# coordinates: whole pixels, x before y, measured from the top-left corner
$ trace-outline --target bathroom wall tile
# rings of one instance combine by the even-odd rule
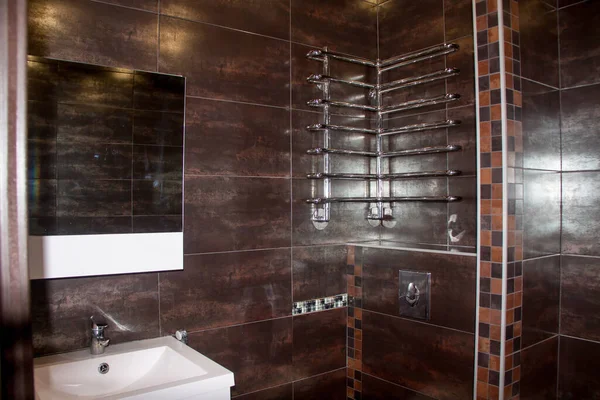
[[[345,307],[336,309],[318,312],[293,317],[293,359],[294,379],[300,379],[319,374],[346,366],[346,331],[347,311]]]
[[[346,293],[346,265],[347,253],[346,246],[324,246],[298,247],[293,249],[292,265],[293,271],[293,298],[295,302],[331,296]]]
[[[131,180],[65,180],[58,181],[57,190],[57,216],[61,217],[124,216],[131,215]]]
[[[420,324],[404,319],[363,311],[363,371],[367,373],[414,390],[437,399],[466,399],[472,397],[474,340],[474,335],[425,324]]]
[[[186,254],[223,251],[281,247],[288,247],[290,243],[290,179],[201,177],[189,176],[185,182],[185,213],[184,250]]]
[[[565,7],[579,2],[582,0],[557,0],[558,4],[557,3],[558,7]]]
[[[90,316],[94,315],[97,320],[104,319],[109,325],[105,335],[111,339],[111,343],[118,343],[155,337],[159,336],[159,328],[157,316],[158,308],[157,273],[64,279],[36,280],[31,281],[33,340],[35,355],[40,355],[71,351],[89,346]]]
[[[160,17],[160,48],[159,67],[160,71],[187,76],[187,95],[281,106],[289,106],[289,44],[283,41],[239,32],[214,26],[167,17]],[[194,51],[188,52],[191,47]]]
[[[27,116],[27,156],[27,174],[29,179],[56,179],[56,141],[57,115],[56,105],[52,103],[33,101],[28,101],[27,105],[28,109]]]
[[[563,173],[562,200],[563,204],[562,225],[562,253],[567,254],[594,255],[600,255],[600,245],[596,239],[600,234],[600,229],[596,223],[600,217],[600,209],[599,194],[596,189],[600,184],[600,174],[596,172],[577,172],[575,173]]]
[[[380,230],[371,226],[367,220],[368,205],[361,203],[339,203],[331,205],[331,219],[327,226],[321,230],[316,228],[310,219],[312,214],[311,207],[304,200],[315,196],[312,186],[318,191],[322,186],[319,182],[312,182],[306,179],[293,179],[292,218],[292,246],[334,244],[342,244],[355,241],[366,241],[378,239]],[[368,195],[368,185],[352,181],[336,181],[335,185],[332,185],[332,197],[343,197],[364,196]]]
[[[523,145],[523,164],[525,168],[529,168],[553,170],[560,170],[561,166],[560,161],[561,150],[560,123],[560,95],[558,91],[525,79],[522,79],[522,102],[523,106],[522,113]]]
[[[598,153],[600,146],[600,139],[597,122],[600,117],[600,84],[561,91],[561,115],[563,171],[576,170],[591,170],[600,169],[600,157]]]
[[[290,382],[292,378],[292,318],[290,317],[231,327],[204,331],[189,334],[189,345],[194,349],[230,370],[235,374],[236,385],[232,389],[232,397]]]
[[[254,2],[240,0],[161,0],[161,14],[173,16],[195,21],[203,22],[284,39],[289,39],[289,29],[290,19],[289,0],[266,0]]]
[[[519,3],[520,48],[525,50],[521,52],[521,76],[555,87],[559,86],[558,68],[559,58],[558,48],[557,13],[556,8],[541,0],[527,0]]]
[[[473,106],[464,106],[466,107],[454,108],[447,110],[447,118],[451,120],[459,120],[462,124],[447,129],[448,140],[448,144],[461,145],[461,150],[457,152],[448,153],[448,169],[453,169],[461,171],[461,176],[475,176],[477,173],[477,161],[476,154],[477,148],[475,118],[475,111]]]
[[[73,145],[78,144],[88,146],[91,144],[109,143],[114,144],[128,144],[132,143],[133,116],[130,110],[105,107],[90,105],[58,104],[57,109],[57,138],[59,142]]]
[[[133,146],[133,179],[158,180],[164,180],[181,181],[183,178],[183,147],[177,147],[157,146],[143,145]]]
[[[536,345],[525,349],[521,353],[521,375],[520,386],[521,390],[520,394],[520,398],[524,400],[537,400],[556,399],[557,392],[558,343],[559,339],[556,337]]]
[[[592,399],[598,396],[600,392],[600,382],[597,376],[597,372],[600,367],[600,343],[591,342],[562,336],[560,337],[559,368],[559,379],[558,398],[567,400],[584,399]]]
[[[600,341],[600,259],[596,258],[569,256],[563,256],[561,267],[561,320],[560,325],[562,334]]]
[[[132,189],[133,215],[181,215],[183,210],[182,205],[182,191],[183,189],[181,180],[176,181],[160,180],[134,180]]]
[[[328,400],[346,400],[346,368],[294,382],[294,400],[322,400],[325,394]]]
[[[136,110],[134,113],[133,136],[133,142],[136,144],[142,144],[172,146],[183,146],[184,140],[184,115],[179,113],[174,113],[150,111],[140,111]]]
[[[598,53],[600,37],[600,33],[596,28],[600,22],[600,6],[598,2],[589,1],[559,10],[560,59],[561,86],[565,88],[586,84],[599,83],[600,70],[599,61],[600,56]]]
[[[374,44],[377,40],[377,7],[364,1],[344,0],[332,0],[325,2],[317,0],[291,0],[291,41],[298,42],[317,47],[327,46],[331,50],[366,58],[373,59],[377,58],[376,48]]]
[[[58,61],[36,56],[28,55],[27,62],[27,93],[29,101],[52,101],[57,97],[58,93],[59,74],[58,71]]]
[[[134,83],[133,100],[134,108],[140,110],[147,110],[171,112],[184,113],[185,109],[185,78],[181,76],[177,76],[136,71],[134,77]]]
[[[362,374],[362,398],[370,400],[431,400],[431,397],[420,394],[408,389],[377,378],[367,374]]]
[[[74,235],[97,234],[111,234],[132,233],[132,218],[128,216],[111,217],[107,216],[78,216],[74,217],[68,216],[56,218],[57,227],[55,234],[62,235]]]
[[[293,383],[276,386],[276,387],[258,391],[239,396],[233,399],[240,400],[293,400]]]
[[[448,93],[457,93],[461,95],[460,100],[448,103],[447,107],[457,107],[465,105],[471,105],[475,104],[474,53],[473,36],[468,36],[451,42],[459,45],[459,51],[446,56],[446,63],[447,67],[452,67],[460,69],[459,74],[446,80]]]
[[[554,256],[531,260],[523,262],[523,305],[522,311],[523,333],[523,347],[531,346],[539,341],[558,333],[559,323],[560,281],[560,256]]]
[[[102,0],[102,2],[117,5],[134,8],[140,9],[153,12],[158,12],[158,0]]]
[[[183,327],[189,331],[221,327],[290,315],[292,307],[291,286],[290,249],[272,250],[184,256],[184,270],[160,273],[161,309],[161,327],[167,333],[172,333]]]
[[[475,314],[476,258],[474,257],[393,250],[363,248],[363,309],[396,316],[399,311],[399,294],[398,270],[411,270],[431,273],[431,318],[429,323],[474,333],[475,327]]]
[[[128,70],[90,65],[84,65],[77,63],[59,61],[59,91],[57,99],[58,103],[76,104],[99,105],[122,108],[131,108],[133,104],[133,85],[134,75]]]
[[[31,217],[54,217],[56,214],[57,181],[52,179],[32,179],[28,181],[28,186],[27,190],[28,194],[28,200],[27,204],[28,208],[28,215]]]
[[[186,128],[186,173],[196,175],[278,176],[290,176],[290,119],[288,110],[277,108],[193,98],[189,98],[187,105]]]
[[[29,3],[29,25],[28,52],[33,55],[125,68],[133,68],[151,71],[156,71],[157,52],[157,15],[141,11],[101,3],[75,0],[34,0]]]
[[[182,232],[183,228],[183,217],[179,215],[175,216],[132,216],[132,233],[144,233],[167,232]]]
[[[475,247],[477,244],[477,215],[474,211],[477,207],[477,181],[476,177],[470,176],[465,177],[459,176],[448,179],[449,195],[461,197],[461,201],[453,202],[448,204],[448,215],[447,224],[448,244],[452,246],[471,246]]]
[[[58,143],[57,154],[57,173],[61,180],[68,179],[130,179],[132,175],[132,150],[131,145],[109,144],[71,144],[62,140]]]
[[[443,43],[444,39],[444,32],[443,15],[444,11],[443,0],[428,0],[415,2],[410,0],[392,0],[381,5],[379,13],[380,47],[380,58],[384,59]]]
[[[524,192],[523,201],[523,225],[524,259],[560,253],[560,233],[561,225],[560,221],[561,209],[561,173],[533,170],[523,170],[523,188]]]
[[[473,33],[473,28],[472,1],[468,0],[444,0],[445,39],[448,41],[465,36],[472,35]]]

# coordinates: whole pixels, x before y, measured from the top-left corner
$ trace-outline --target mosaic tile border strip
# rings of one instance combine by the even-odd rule
[[[348,307],[347,330],[347,400],[358,400],[362,399],[362,345],[363,341],[362,330],[362,303],[363,299],[362,290],[362,258],[363,250],[354,246],[348,246],[347,265],[347,284],[349,299]]]
[[[321,298],[302,301],[293,303],[292,312],[293,315],[299,315],[334,309],[339,308],[346,307],[348,304],[348,293],[327,297]]]

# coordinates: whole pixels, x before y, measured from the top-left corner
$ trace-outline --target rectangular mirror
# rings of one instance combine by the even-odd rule
[[[183,246],[182,217],[185,84],[184,77],[53,60],[29,56],[28,61],[28,147],[29,263],[31,279],[100,275],[183,269]]]

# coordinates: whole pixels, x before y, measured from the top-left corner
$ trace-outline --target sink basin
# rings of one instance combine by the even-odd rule
[[[158,338],[112,345],[101,355],[91,355],[88,349],[69,353],[38,358],[34,360],[34,375],[36,400],[99,399],[121,399],[168,400],[198,399],[223,400],[230,399],[230,387],[234,385],[233,373],[172,337]]]

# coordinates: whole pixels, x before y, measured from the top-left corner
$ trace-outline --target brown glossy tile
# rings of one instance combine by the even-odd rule
[[[562,192],[562,253],[567,254],[594,255],[600,255],[600,245],[596,239],[600,234],[600,229],[596,223],[600,210],[599,195],[596,188],[600,186],[600,174],[596,172],[578,172],[574,173],[563,173]]]
[[[561,184],[561,174],[557,172],[524,170],[523,177],[523,188],[524,192],[523,207],[523,226],[524,258],[530,258],[560,253],[560,242]]]
[[[275,250],[184,256],[184,270],[161,273],[160,278],[161,304],[161,327],[168,333],[173,333],[183,326],[190,331],[234,325],[254,321],[290,315],[292,307],[291,284],[290,249]]]
[[[234,398],[237,400],[293,400],[293,385],[294,384],[290,383],[275,387],[258,391],[236,397]]]
[[[465,36],[472,35],[473,33],[472,1],[468,0],[444,0],[444,4],[445,36],[446,40],[451,40]]]
[[[446,58],[446,63],[448,67],[458,68],[460,72],[457,76],[451,77],[446,80],[446,88],[448,93],[457,93],[461,96],[459,100],[447,104],[448,109],[462,106],[475,104],[474,69],[474,57],[473,36],[468,36],[457,40],[453,40],[452,42],[459,45],[459,51],[448,55]]]
[[[58,69],[58,61],[29,55],[27,63],[27,90],[28,100],[41,101],[52,101],[57,97],[58,91],[59,76]]]
[[[314,247],[297,247],[293,249],[292,265],[293,269],[293,298],[295,302],[331,296],[346,293],[346,267],[347,253],[346,246],[324,246]]]
[[[362,376],[362,399],[367,400],[431,400],[432,398],[415,392],[406,388],[399,386],[370,375],[364,374]]]
[[[136,110],[134,114],[133,139],[133,143],[138,144],[163,145],[166,146],[183,146],[184,138],[184,114],[150,111],[140,111]]]
[[[58,104],[57,129],[57,138],[59,142],[71,145],[78,144],[88,146],[91,144],[108,143],[115,144],[130,144],[132,140],[133,118],[132,112],[128,110],[96,106],[86,105]]]
[[[27,124],[28,128],[27,133],[27,171],[29,179],[56,179],[56,131],[57,125],[56,106],[52,103],[29,101],[27,105],[28,109],[27,118]]]
[[[600,22],[600,3],[592,1],[584,1],[579,4],[559,10],[560,59],[561,87],[566,88],[573,86],[600,82],[599,75],[600,69],[599,65],[598,44],[600,40],[600,33],[596,28]]]
[[[597,372],[600,367],[600,343],[591,342],[562,336],[560,338],[559,363],[559,377],[558,398],[562,400],[591,399],[597,398],[600,393],[600,382],[598,379]]]
[[[132,233],[144,233],[167,232],[182,232],[183,226],[183,220],[182,216],[132,216]]]
[[[367,204],[357,203],[343,203],[333,204],[331,208],[331,219],[326,228],[322,230],[317,229],[310,220],[312,213],[310,205],[306,204],[305,199],[313,197],[314,193],[310,186],[314,184],[317,192],[323,185],[302,178],[292,180],[294,195],[292,199],[292,246],[332,244],[343,244],[349,242],[375,240],[379,238],[380,227],[371,227],[366,218],[368,210]],[[368,194],[367,185],[359,182],[338,181],[332,187],[332,197],[343,197],[364,196]]]
[[[558,66],[559,62],[557,22],[557,13],[556,8],[541,0],[528,0],[519,2],[519,25],[521,56],[521,73],[524,78],[528,78],[555,87],[559,86]]]
[[[291,317],[231,327],[198,332],[189,334],[189,345],[193,348],[231,371],[235,374],[236,385],[232,389],[232,397],[290,382],[292,378],[292,319]]]
[[[291,41],[298,42],[317,47],[327,46],[332,50],[370,59],[375,59],[377,55],[375,44],[377,40],[377,7],[364,1],[346,0],[332,0],[325,2],[317,0],[291,0]]]
[[[61,235],[73,235],[96,234],[109,234],[132,233],[132,218],[129,216],[117,217],[95,216],[73,217],[60,217],[56,219],[58,225],[56,234]]]
[[[363,371],[438,399],[466,399],[472,397],[474,335],[423,324],[416,325],[412,321],[364,311],[363,316]]]
[[[65,180],[58,181],[57,190],[57,216],[62,217],[73,217],[126,216],[131,215],[131,180]]]
[[[448,220],[447,224],[448,244],[452,246],[477,246],[477,216],[474,211],[477,207],[477,178],[472,176],[459,177],[453,177],[448,179],[449,195],[461,197],[460,201],[448,204]]]
[[[346,307],[298,316],[293,317],[293,361],[294,379],[300,379],[319,374],[346,366],[346,331],[347,311]]]
[[[134,85],[133,100],[134,108],[140,110],[148,110],[170,112],[174,112],[183,114],[185,110],[185,78],[181,76],[177,76],[136,71],[134,77]]]
[[[451,120],[459,120],[462,124],[447,129],[448,143],[461,146],[461,150],[457,152],[448,153],[448,168],[461,171],[461,176],[473,176],[477,174],[477,160],[476,155],[477,149],[476,132],[475,111],[473,106],[464,106],[466,107],[455,108],[447,110],[447,118]]]
[[[102,2],[117,5],[134,8],[140,9],[153,12],[158,12],[158,0],[102,0]]]
[[[29,217],[54,217],[56,213],[57,181],[52,179],[32,179],[28,181],[28,212]]]
[[[535,83],[523,78],[522,83],[522,102],[523,106],[522,113],[523,147],[523,164],[525,168],[560,170],[560,139],[560,96],[559,91]]]
[[[526,261],[523,262],[523,301],[522,316],[523,326],[522,343],[525,348],[553,334],[557,334],[559,329],[560,276],[560,256],[555,256]]]
[[[131,70],[103,67],[78,63],[60,61],[59,64],[59,91],[57,100],[59,103],[97,105],[120,108],[131,108],[133,105],[133,85],[134,75]]]
[[[277,108],[227,102],[190,98],[187,103],[186,132],[186,173],[194,175],[280,176],[290,176],[290,129],[289,110]]]
[[[293,383],[294,389],[294,400],[320,400],[326,398],[329,400],[346,400],[346,369],[342,369],[302,380]]]
[[[157,54],[157,28],[158,18],[156,14],[100,3],[75,0],[34,0],[29,3],[29,25],[28,52],[33,55],[118,67],[139,69],[152,71],[156,70]]]
[[[161,0],[161,14],[217,25],[284,39],[289,39],[289,31],[290,17],[289,0],[262,0],[254,2],[249,2],[241,0]]]
[[[443,0],[428,0],[415,2],[410,0],[392,0],[381,5],[379,13],[380,58],[385,59],[438,44],[444,41],[443,15],[444,11]]]
[[[561,91],[562,165],[563,171],[576,170],[591,170],[600,169],[600,157],[598,153],[600,146],[600,137],[597,133],[597,122],[600,117],[600,84],[590,86]]]
[[[592,340],[600,341],[600,259],[594,258],[571,256],[563,256],[561,267],[561,310],[560,319],[561,333]]]
[[[160,17],[160,48],[159,67],[161,71],[187,76],[187,95],[218,99],[239,101],[270,105],[289,106],[289,44],[284,41],[244,33],[214,26],[167,17]],[[194,48],[194,53],[187,52],[188,48]]]
[[[58,143],[57,156],[57,173],[61,180],[70,179],[87,179],[91,180],[100,179],[130,179],[132,176],[132,150],[131,145],[105,144],[71,144],[63,140]]]
[[[290,179],[201,177],[189,176],[185,182],[185,219],[184,250],[186,254],[208,252],[265,248],[286,247],[290,245]]]
[[[181,180],[175,181],[161,180],[157,179],[152,181],[148,180],[133,180],[132,191],[133,215],[147,216],[154,215],[181,215],[183,210],[182,205],[182,191],[183,189]]]
[[[398,284],[398,270],[411,270],[431,273],[431,318],[429,323],[474,333],[475,325],[475,315],[476,257],[470,257],[385,249],[363,248],[363,305],[364,309],[397,316],[399,312]]]
[[[157,274],[146,274],[124,275],[84,278],[41,280],[31,281],[33,338],[35,355],[41,355],[75,350],[89,346],[90,315],[94,315],[97,319],[104,318],[109,325],[106,333],[113,344],[159,336]]]
[[[178,147],[135,145],[133,148],[133,179],[156,180],[164,180],[181,181],[183,177],[183,147]]]
[[[558,337],[557,337],[523,350],[521,353],[521,369],[520,392],[520,398],[524,400],[537,400],[556,399],[558,358]]]

